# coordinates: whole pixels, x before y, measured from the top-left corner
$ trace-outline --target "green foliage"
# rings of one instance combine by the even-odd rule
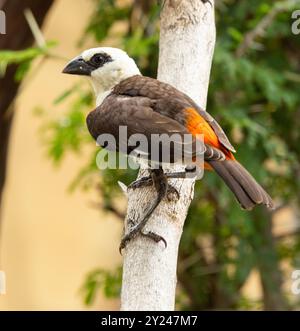
[[[85,31],[84,37],[88,35],[93,35],[95,39],[99,42],[103,41],[108,35],[110,29],[116,21],[127,20],[130,12],[130,6],[121,7],[117,6],[115,0],[104,0],[100,1],[98,0],[94,0],[95,6],[95,10]],[[81,41],[81,43],[84,42],[84,38]]]
[[[60,162],[67,151],[78,153],[82,150],[82,146],[93,141],[86,129],[85,118],[89,107],[92,107],[93,99],[92,91],[83,90],[80,86],[76,85],[64,92],[54,100],[54,106],[64,102],[70,97],[75,94],[76,96],[71,105],[69,111],[57,120],[52,120],[41,127],[41,131],[45,142],[48,146],[48,152],[51,159],[56,163]]]
[[[89,273],[85,280],[82,290],[84,296],[84,300],[85,304],[90,305],[92,304],[95,298],[96,293],[100,289],[102,290],[104,295],[108,298],[116,298],[120,295],[121,285],[120,287],[122,276],[122,269],[118,268],[117,270],[111,271],[100,269],[95,270]]]
[[[48,55],[51,48],[57,44],[54,42],[47,42],[44,47],[33,47],[18,51],[4,50],[0,50],[0,75],[4,75],[6,69],[8,65],[15,64],[13,65],[18,65],[18,69],[15,78],[17,81],[21,81],[30,68],[30,66],[33,60],[39,57]]]

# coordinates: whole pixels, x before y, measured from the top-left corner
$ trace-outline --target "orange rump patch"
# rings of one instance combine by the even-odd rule
[[[186,108],[185,111],[187,115],[186,127],[188,131],[192,134],[196,136],[198,134],[202,134],[204,138],[204,143],[210,145],[223,151],[227,158],[234,159],[234,157],[232,153],[220,143],[218,138],[216,134],[208,122],[198,113],[196,109],[192,108]]]

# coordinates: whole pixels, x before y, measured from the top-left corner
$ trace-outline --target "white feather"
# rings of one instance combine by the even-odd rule
[[[115,85],[119,83],[123,80],[132,76],[141,74],[136,64],[133,59],[129,57],[127,53],[121,49],[108,47],[100,47],[86,50],[81,55],[84,60],[88,61],[96,54],[101,53],[105,53],[109,55],[112,59],[112,61],[106,63],[101,67],[93,71],[90,78],[95,92],[96,97],[96,101],[97,107],[103,102],[104,98],[108,95]]]

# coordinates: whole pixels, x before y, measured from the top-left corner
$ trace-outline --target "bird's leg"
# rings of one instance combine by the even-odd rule
[[[145,237],[147,237],[156,242],[163,241],[166,247],[167,244],[164,238],[152,232],[144,233],[143,234],[142,230],[148,221],[150,217],[162,200],[166,195],[168,187],[167,179],[164,173],[162,168],[157,169],[151,169],[151,180],[154,185],[157,192],[157,196],[153,203],[148,210],[141,221],[134,226],[129,233],[124,236],[119,247],[120,253],[124,247],[125,248],[128,242],[139,234]],[[147,183],[147,179],[145,182]]]
[[[148,187],[153,185],[153,181],[151,176],[144,176],[146,177],[141,177],[141,178],[133,182],[129,185],[128,185],[127,189],[132,189],[134,190],[139,188]],[[167,190],[167,196],[168,200],[173,200],[168,197],[171,197],[172,195],[176,195],[177,199],[177,201],[180,197],[180,195],[177,189],[172,185],[168,183]],[[167,178],[172,178],[174,177],[170,177],[165,174]]]
[[[174,179],[187,178],[192,178],[197,175],[197,167],[195,166],[187,166],[184,171],[176,172],[167,173],[164,175],[168,178]]]
[[[164,175],[167,179],[171,179],[190,178],[189,176],[192,175],[192,177],[197,175],[197,170],[196,166],[187,166],[184,171],[178,172],[169,173],[165,173]],[[152,175],[148,176],[145,176],[131,183],[128,187],[128,189],[134,189],[152,186],[153,182]],[[181,197],[178,191],[173,185],[169,184],[168,183],[167,190],[167,197],[170,202],[171,200],[172,202],[174,194],[176,196],[177,200]]]
[[[193,165],[191,166],[186,166],[185,170],[183,171],[178,172],[164,173],[164,175],[168,178],[174,179],[178,178],[185,178],[190,174],[195,174],[196,177],[197,171],[197,167]],[[128,185],[128,189],[134,189],[151,186],[153,183],[151,174],[150,176],[146,176],[142,177]]]
[[[144,176],[128,185],[127,189],[132,189],[134,190],[140,188],[152,186],[153,184],[152,176]],[[177,200],[181,197],[177,189],[172,185],[168,183],[167,190],[167,196],[168,200],[172,200],[172,199],[168,197],[171,197],[176,194]],[[176,175],[173,177],[171,173],[167,174],[163,174],[168,178],[180,178],[185,178],[185,172],[176,173],[173,173]]]
[[[195,165],[192,167],[186,167],[185,171],[169,173],[165,174],[162,168],[150,170],[150,176],[145,176],[135,181],[128,186],[128,189],[135,189],[149,186],[154,185],[157,192],[157,196],[153,204],[148,210],[141,221],[133,227],[129,233],[123,237],[119,248],[120,252],[125,248],[128,242],[139,234],[143,236],[147,237],[157,242],[163,241],[166,247],[167,244],[164,238],[152,232],[144,233],[143,234],[142,230],[152,214],[164,197],[167,196],[168,200],[173,200],[172,196],[176,195],[177,199],[181,198],[176,188],[168,183],[168,178],[174,179],[175,178],[186,178],[188,174],[196,174],[197,169]]]
[[[153,184],[152,176],[145,176],[143,177],[142,177],[128,185],[127,189],[134,189],[146,187],[154,185]]]

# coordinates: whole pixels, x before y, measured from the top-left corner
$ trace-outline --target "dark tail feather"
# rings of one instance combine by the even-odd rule
[[[218,174],[224,181],[234,194],[241,205],[243,209],[251,210],[255,205],[260,204],[265,204],[268,208],[273,209],[274,207],[273,201],[266,191],[260,186],[252,176],[241,164],[234,160],[226,160],[224,161],[210,161],[209,163]]]

